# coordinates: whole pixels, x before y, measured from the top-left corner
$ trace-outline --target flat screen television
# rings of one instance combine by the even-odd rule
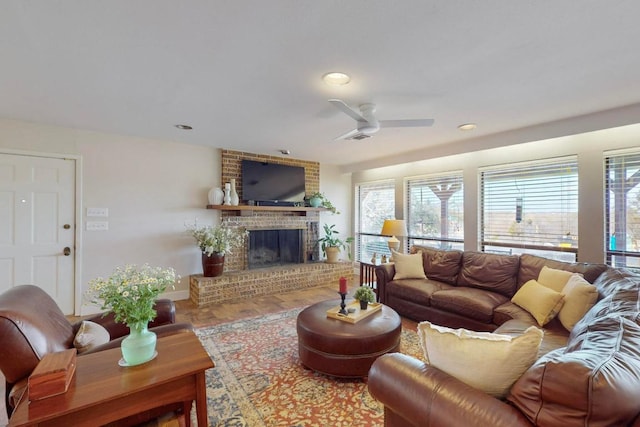
[[[262,205],[277,205],[292,206],[298,203],[303,203],[305,195],[305,176],[304,167],[286,165],[246,160],[242,160],[241,166],[242,170],[242,199],[249,204]]]

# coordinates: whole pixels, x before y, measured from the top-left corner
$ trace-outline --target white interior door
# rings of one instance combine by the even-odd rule
[[[73,314],[74,310],[75,232],[75,160],[6,154],[0,154],[0,293],[19,284],[33,284],[42,288],[53,297],[65,314]]]

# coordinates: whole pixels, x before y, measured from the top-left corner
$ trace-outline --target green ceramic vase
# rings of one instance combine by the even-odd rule
[[[127,366],[133,366],[145,363],[151,360],[155,357],[156,345],[157,338],[155,333],[148,330],[148,324],[145,322],[129,325],[130,330],[130,334],[124,338],[121,344],[121,349],[124,360]]]

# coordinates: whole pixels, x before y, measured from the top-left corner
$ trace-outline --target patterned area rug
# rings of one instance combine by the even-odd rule
[[[289,311],[198,329],[197,334],[217,366],[207,372],[207,394],[210,425],[218,427],[275,427],[326,427],[383,426],[383,407],[369,395],[365,381],[329,377],[303,368],[299,362],[296,327],[296,318],[301,309]],[[416,332],[403,326],[401,341],[401,351],[406,354],[422,357]]]

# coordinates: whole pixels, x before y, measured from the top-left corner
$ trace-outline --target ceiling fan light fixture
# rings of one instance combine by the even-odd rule
[[[176,124],[175,127],[181,130],[191,130],[193,129],[192,126],[187,125],[183,124]]]
[[[325,83],[332,86],[342,86],[348,84],[350,81],[350,76],[344,73],[340,72],[330,72],[325,74],[324,74],[322,78]]]
[[[462,131],[470,131],[476,129],[477,125],[474,123],[465,123],[467,124],[462,124],[458,126],[458,129]]]

